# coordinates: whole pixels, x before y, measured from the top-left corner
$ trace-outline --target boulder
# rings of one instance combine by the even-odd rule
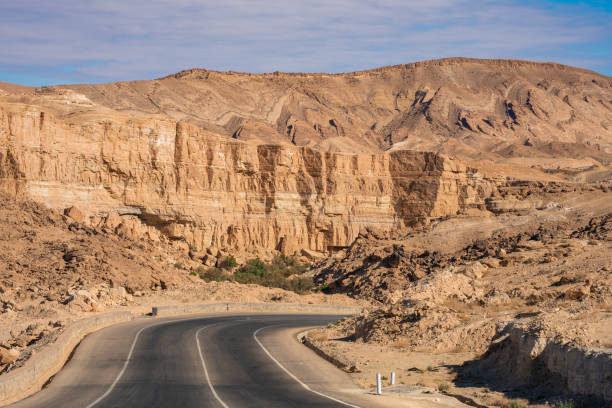
[[[2,365],[9,364],[15,361],[19,358],[20,353],[18,349],[16,348],[7,349],[3,348],[0,348],[0,364]]]
[[[302,248],[300,252],[302,256],[303,256],[309,260],[314,260],[326,258],[324,254],[320,252],[311,250],[304,248]]]
[[[496,268],[500,266],[500,260],[496,258],[490,257],[483,260],[482,259],[482,264],[489,268]]]
[[[462,271],[463,274],[473,279],[481,279],[483,276],[483,274],[487,269],[488,268],[478,261],[464,267]]]
[[[278,248],[281,253],[286,256],[295,254],[299,250],[298,242],[296,237],[287,236],[283,236],[280,240]]]
[[[80,223],[84,222],[85,218],[84,214],[76,207],[72,206],[67,208],[64,211],[64,215],[65,215],[71,218],[75,221]]]
[[[203,256],[201,260],[203,264],[204,265],[208,267],[212,267],[216,265],[217,260],[216,256],[214,256],[210,254],[207,254]]]

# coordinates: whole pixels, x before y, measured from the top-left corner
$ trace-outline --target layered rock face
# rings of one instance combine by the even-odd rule
[[[34,105],[0,104],[0,169],[1,187],[15,195],[25,194],[54,208],[77,206],[94,226],[110,213],[137,216],[144,223],[159,229],[170,238],[185,241],[196,249],[215,247],[248,251],[282,249],[288,252],[301,248],[325,251],[349,245],[363,228],[377,227],[388,230],[432,218],[452,215],[472,207],[484,208],[484,199],[492,195],[495,189],[493,181],[483,179],[472,169],[438,154],[408,151],[362,155],[333,153],[286,145],[254,145],[219,136],[191,125],[159,117],[128,118],[119,115],[100,117],[76,113],[62,120]]]

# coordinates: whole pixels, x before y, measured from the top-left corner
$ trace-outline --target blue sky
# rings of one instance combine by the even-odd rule
[[[66,83],[92,83],[139,79],[151,79],[193,67],[253,72],[343,72],[444,57],[511,58],[558,62],[591,69],[612,76],[612,0],[531,0],[312,0],[304,1],[282,0],[102,0],[93,2],[78,0],[0,0],[0,81],[36,86]]]

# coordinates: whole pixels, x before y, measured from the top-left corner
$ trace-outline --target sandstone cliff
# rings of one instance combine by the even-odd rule
[[[181,240],[198,249],[213,247],[248,251],[282,249],[287,252],[302,248],[324,251],[349,245],[364,227],[377,227],[387,230],[437,217],[449,216],[473,207],[484,208],[484,199],[492,195],[495,188],[492,181],[483,179],[475,171],[458,162],[434,153],[406,151],[362,155],[325,152],[287,145],[253,145],[220,136],[188,124],[161,117],[142,117],[74,112],[61,118],[37,106],[14,103],[0,104],[0,171],[1,187],[15,195],[25,194],[54,208],[79,207],[93,225],[109,222],[108,213],[137,217],[143,222],[160,230],[171,239]]]

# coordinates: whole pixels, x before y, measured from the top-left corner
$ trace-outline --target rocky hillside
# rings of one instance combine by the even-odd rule
[[[361,235],[350,248],[321,264],[315,280],[329,292],[340,292],[376,302],[380,306],[313,333],[309,340],[367,386],[376,372],[396,371],[400,382],[415,386],[428,386],[473,400],[472,406],[510,407],[525,406],[542,408],[551,406],[612,407],[611,381],[612,355],[612,220],[609,191],[587,190],[546,193],[530,192],[525,200],[544,200],[547,204],[521,214],[445,220],[402,237],[394,237],[371,233]],[[572,405],[558,405],[570,400]]]
[[[332,151],[369,152],[391,149],[411,149],[441,152],[462,157],[504,160],[510,157],[584,157],[609,163],[612,152],[612,78],[589,71],[556,64],[509,60],[483,60],[454,58],[401,65],[344,74],[252,74],[194,69],[152,81],[123,82],[99,85],[71,85],[67,87],[85,95],[96,103],[122,112],[156,114],[187,122],[229,137],[266,143],[289,143]]]

